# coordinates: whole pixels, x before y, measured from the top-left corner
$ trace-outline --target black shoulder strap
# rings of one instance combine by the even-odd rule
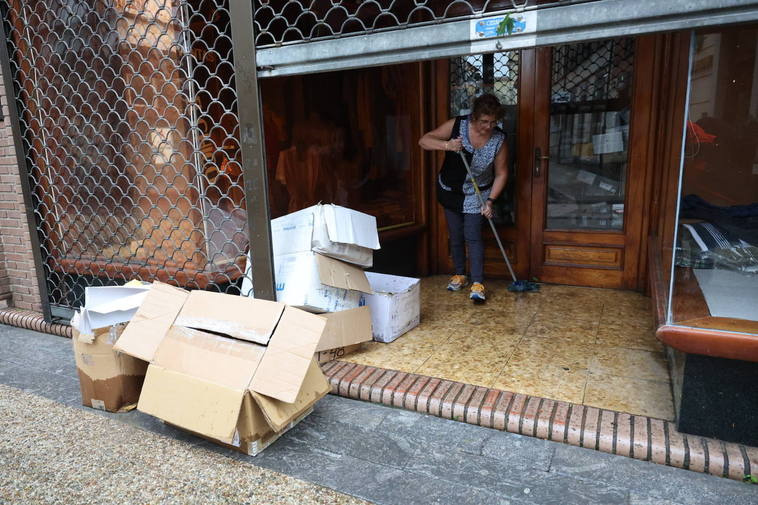
[[[460,135],[460,126],[461,120],[463,116],[459,116],[457,117],[456,117],[452,131],[451,136],[448,140],[451,140],[459,137]]]

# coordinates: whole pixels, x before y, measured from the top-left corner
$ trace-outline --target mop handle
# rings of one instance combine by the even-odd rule
[[[499,235],[491,218],[487,218],[500,250],[508,269],[514,283],[518,282],[507,255],[501,242]],[[475,192],[478,197],[482,207],[485,207],[485,202],[482,196],[479,188],[474,178],[467,160],[463,151],[458,151],[464,163],[466,170],[473,185]]]

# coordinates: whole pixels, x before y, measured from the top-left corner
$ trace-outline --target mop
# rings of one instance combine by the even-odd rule
[[[506,264],[512,279],[512,283],[507,287],[508,291],[515,292],[523,292],[538,291],[540,287],[538,283],[524,280],[518,280],[512,268],[511,264],[502,244],[494,223],[491,218],[487,218],[498,245]],[[482,196],[479,188],[470,169],[469,163],[463,151],[458,151],[461,157],[469,177],[473,185],[475,192],[478,197],[482,207],[486,206]]]

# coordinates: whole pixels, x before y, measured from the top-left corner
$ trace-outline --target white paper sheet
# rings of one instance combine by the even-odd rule
[[[729,270],[713,269],[693,269],[712,316],[717,317],[726,317],[758,321],[758,275],[747,275]]]
[[[71,321],[71,325],[77,329],[84,336],[92,335],[94,330],[129,321],[143,301],[151,285],[138,286],[85,287],[85,304]]]

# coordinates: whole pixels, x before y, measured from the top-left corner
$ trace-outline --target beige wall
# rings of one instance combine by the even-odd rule
[[[4,120],[0,122],[0,306],[6,305],[41,312],[42,306],[35,270],[30,236],[21,188],[20,172],[17,164],[9,117],[8,102],[5,89],[0,79],[0,99]]]

